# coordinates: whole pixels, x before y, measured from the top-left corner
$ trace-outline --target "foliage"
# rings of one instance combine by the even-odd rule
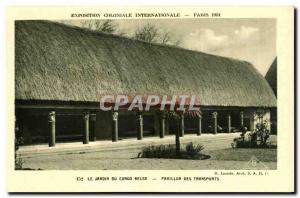
[[[106,20],[85,20],[81,22],[82,27],[86,27],[85,28],[98,31],[113,34],[111,33],[116,33],[118,29],[118,25],[112,20],[108,20],[110,19]]]
[[[262,123],[258,123],[256,126],[254,133],[255,136],[254,136],[257,142],[255,143],[260,147],[266,147],[267,145],[267,141],[270,135],[269,124],[270,123],[266,120],[265,119]]]
[[[176,152],[176,146],[174,145],[162,145],[156,146],[152,145],[147,147],[144,147],[140,153],[138,155],[139,158],[158,158],[177,159],[206,159],[210,157],[201,153],[201,152],[204,148],[203,146],[199,144],[195,145],[191,142],[186,145],[185,149],[181,149],[179,153]]]
[[[157,38],[159,34],[158,32],[158,28],[155,26],[149,23],[144,26],[137,29],[135,32],[134,38],[140,40],[145,41],[150,43],[155,42],[157,42]]]
[[[167,119],[172,119],[176,121],[177,125],[177,129],[175,133],[175,147],[176,155],[179,155],[181,150],[180,143],[180,119],[184,112],[182,112],[176,111],[178,112],[172,111],[165,111],[164,114],[166,115]]]
[[[242,132],[241,136],[237,138],[234,138],[232,145],[232,148],[264,148],[272,146],[267,144],[267,139],[268,141],[270,133],[269,126],[269,121],[267,120],[263,120],[265,121],[258,122],[254,130],[250,132],[245,132],[247,131]]]
[[[175,156],[176,156],[176,152],[175,145],[161,145],[157,146],[151,145],[152,146],[145,147],[141,150],[143,151],[138,154],[138,157],[145,158],[167,158],[167,157],[171,158]]]
[[[192,116],[192,117],[196,116],[200,116],[201,114],[201,112],[199,111],[165,111],[163,112],[167,118],[168,119],[172,119],[176,121],[177,125],[177,129],[175,135],[175,143],[177,155],[179,155],[181,150],[180,145],[180,119],[181,119],[183,115]]]
[[[186,148],[186,152],[193,158],[201,152],[204,148],[203,146],[199,144],[195,145],[194,146],[192,142],[191,142],[187,144],[185,148]]]
[[[179,46],[181,42],[181,40],[177,38],[176,37],[171,31],[163,30],[161,30],[156,26],[150,23],[147,23],[147,24],[143,26],[136,29],[134,34],[134,38],[140,40],[145,41],[151,43],[157,43],[168,44],[172,45]]]
[[[24,161],[18,156],[17,152],[19,149],[20,145],[24,144],[23,143],[23,139],[20,132],[19,127],[16,126],[15,131],[15,169],[18,170],[19,170],[23,168]]]

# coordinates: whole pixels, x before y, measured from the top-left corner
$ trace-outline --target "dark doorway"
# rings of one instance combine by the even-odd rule
[[[65,142],[78,141],[82,141],[83,136],[85,128],[84,123],[83,115],[81,114],[57,114],[56,117],[56,142]]]
[[[199,129],[199,117],[195,116],[190,116],[188,115],[184,117],[184,121],[185,133],[189,134],[194,133],[196,133]]]
[[[130,112],[123,114],[119,114],[118,120],[119,132],[119,136],[120,138],[135,137],[137,136],[137,116],[135,112],[131,113],[132,112]],[[154,134],[154,115],[150,114],[146,114],[148,115],[143,115],[143,136],[153,136]]]

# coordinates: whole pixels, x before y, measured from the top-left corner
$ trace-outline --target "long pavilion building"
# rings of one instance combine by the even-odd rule
[[[116,112],[108,111],[100,111],[99,106],[99,94],[110,93],[114,95],[127,93],[132,94],[145,94],[154,93],[160,95],[179,95],[183,94],[196,95],[200,100],[201,115],[195,117],[191,116],[182,116],[181,123],[181,137],[190,132],[199,135],[206,133],[228,133],[239,131],[243,126],[252,131],[259,119],[270,119],[270,110],[276,106],[276,97],[266,79],[248,62],[165,45],[149,43],[128,38],[99,32],[48,21],[15,21],[15,107],[16,125],[26,144],[48,143],[53,147],[57,142],[78,141],[87,144],[91,141],[110,139],[115,142],[128,137],[135,137],[140,140],[148,136],[156,136],[162,138],[166,135],[174,133],[176,126],[174,120],[166,118],[158,109],[145,112],[120,111]],[[258,113],[261,117],[257,118]]]

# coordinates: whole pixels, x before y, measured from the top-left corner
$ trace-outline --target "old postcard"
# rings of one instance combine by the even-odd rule
[[[7,11],[7,96],[8,100],[7,111],[8,120],[7,143],[7,191],[12,192],[294,192],[294,26],[294,9],[290,7],[10,7]]]

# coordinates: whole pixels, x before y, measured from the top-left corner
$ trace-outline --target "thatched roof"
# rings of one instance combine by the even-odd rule
[[[277,97],[277,57],[276,57],[265,76],[266,80],[268,81],[274,92]]]
[[[149,93],[173,95],[178,94],[195,94],[199,96],[202,105],[225,106],[240,106],[267,107],[276,106],[276,99],[268,83],[264,78],[250,63],[170,46],[148,43],[118,36],[106,34],[47,21],[16,21],[15,28],[15,68],[16,72],[15,87],[15,95],[17,100],[46,100],[99,102],[98,93],[109,93],[113,94],[124,93]]]

